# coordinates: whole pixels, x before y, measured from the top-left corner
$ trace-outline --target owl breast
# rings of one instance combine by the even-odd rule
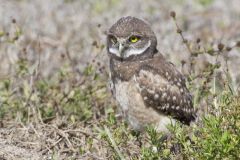
[[[151,107],[147,107],[144,103],[143,99],[139,91],[138,84],[134,79],[135,78],[133,78],[128,81],[125,81],[117,80],[115,84],[114,85],[114,93],[115,98],[119,105],[123,116],[135,130],[143,130],[146,125],[152,124],[156,124],[158,130],[158,125],[162,126],[162,125],[158,123],[162,122],[160,123],[164,122],[162,121],[165,116],[162,115],[158,113],[153,109]],[[159,129],[161,130],[165,130],[165,128],[163,129]]]
[[[125,82],[117,81],[117,83],[115,83],[115,88],[114,86],[115,92],[114,90],[115,96],[114,94],[115,98],[119,104],[123,113],[126,113],[127,112],[130,105],[129,102],[130,104],[130,100],[128,94],[129,96],[129,91],[128,91],[130,86],[130,82]]]
[[[135,130],[140,130],[143,128],[143,124],[140,122],[142,118],[144,110],[142,110],[143,106],[144,105],[139,93],[138,92],[135,83],[134,85],[132,80],[128,81],[122,81],[118,80],[115,85],[115,95],[116,100],[121,108],[120,109],[124,118],[126,119]],[[138,113],[138,117],[137,115]]]

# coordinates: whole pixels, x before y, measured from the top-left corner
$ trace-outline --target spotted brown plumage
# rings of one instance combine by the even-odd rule
[[[133,78],[140,92],[145,104],[149,107],[153,107],[156,111],[164,113],[171,116],[184,123],[189,124],[195,118],[194,114],[194,110],[192,102],[192,97],[187,88],[186,89],[185,79],[182,75],[172,64],[168,62],[160,55],[155,55],[153,58],[147,59],[140,62],[133,61],[123,62],[117,62],[117,60],[115,65],[114,63],[112,78],[115,81],[119,80],[122,81],[128,81]]]
[[[123,17],[111,27],[108,33],[107,45],[108,53],[110,60],[110,67],[111,75],[110,79],[112,86],[112,92],[122,111],[123,115],[134,129],[141,130],[147,125],[152,124],[156,126],[157,130],[162,131],[167,131],[166,125],[173,123],[177,120],[185,124],[188,124],[195,119],[195,113],[192,102],[192,97],[187,88],[185,83],[185,79],[172,63],[168,62],[158,51],[156,47],[157,43],[157,40],[153,32],[147,23],[139,19],[132,17]],[[130,38],[134,36],[138,41],[131,42]]]
[[[186,86],[184,77],[180,74],[172,64],[166,61],[161,57],[154,58],[148,60],[147,64],[142,65],[140,70],[138,72],[137,70],[136,81],[139,85],[139,89],[146,105],[147,106],[152,107],[157,110],[157,111],[173,117],[183,123],[188,124],[195,119],[195,113],[192,102],[192,97],[188,90]]]

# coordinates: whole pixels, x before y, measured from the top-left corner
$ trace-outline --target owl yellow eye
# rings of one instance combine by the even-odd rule
[[[131,36],[129,39],[130,42],[135,43],[138,41],[139,41],[140,37],[135,36]]]

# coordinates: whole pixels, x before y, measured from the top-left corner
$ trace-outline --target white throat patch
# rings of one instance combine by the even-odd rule
[[[114,48],[109,48],[109,52],[113,54],[115,54],[115,55],[120,57],[120,54],[118,49]]]

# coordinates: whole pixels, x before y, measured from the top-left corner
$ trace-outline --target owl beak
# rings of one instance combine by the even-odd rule
[[[124,48],[125,48],[123,44],[121,42],[119,45],[119,52],[121,57],[124,58]]]

